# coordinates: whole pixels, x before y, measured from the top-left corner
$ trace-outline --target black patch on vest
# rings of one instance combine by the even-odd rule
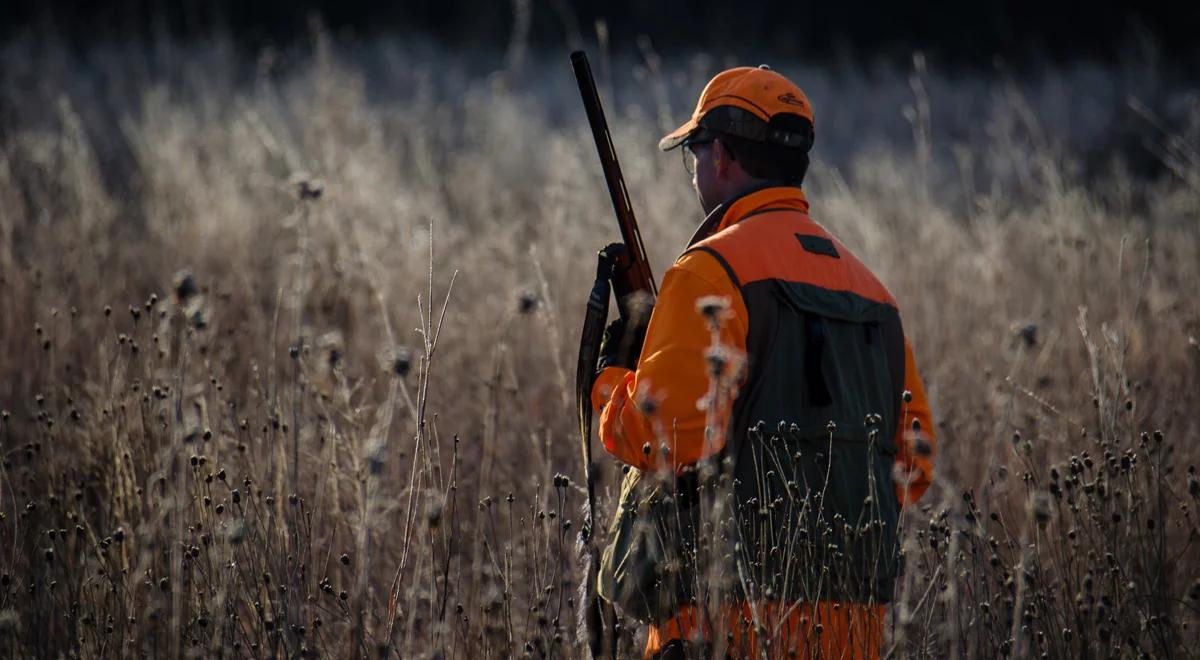
[[[831,240],[819,236],[807,235],[796,233],[795,235],[805,250],[812,253],[836,258],[840,258],[839,254]]]

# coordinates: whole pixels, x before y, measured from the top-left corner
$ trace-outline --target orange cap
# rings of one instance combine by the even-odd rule
[[[675,148],[697,129],[704,128],[756,141],[770,142],[809,150],[812,143],[814,117],[811,104],[802,90],[783,76],[764,65],[758,67],[742,67],[726,70],[716,75],[706,86],[690,119],[660,140],[659,147],[665,151]],[[804,130],[796,130],[797,122],[778,122],[784,117],[808,120]]]

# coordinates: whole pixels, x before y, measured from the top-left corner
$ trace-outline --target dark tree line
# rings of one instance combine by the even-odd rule
[[[1014,66],[1086,59],[1114,64],[1150,43],[1168,64],[1190,72],[1199,68],[1200,3],[1186,2],[1114,0],[1080,3],[1067,0],[1006,0],[883,2],[860,0],[722,2],[694,0],[514,0],[405,0],[393,3],[376,0],[184,0],[170,3],[150,0],[11,0],[0,4],[0,38],[31,26],[54,29],[79,42],[115,35],[167,33],[186,37],[221,28],[249,46],[288,43],[306,37],[311,19],[317,16],[329,29],[363,35],[379,32],[412,31],[428,34],[449,45],[503,48],[511,37],[518,6],[528,8],[528,40],[532,45],[556,49],[575,36],[594,39],[596,20],[604,20],[615,48],[632,47],[639,35],[649,36],[659,48],[691,48],[825,59],[846,58],[905,57],[916,49],[961,65],[990,66],[997,57]]]

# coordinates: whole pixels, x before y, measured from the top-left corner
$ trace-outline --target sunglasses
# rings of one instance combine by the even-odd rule
[[[715,141],[715,138],[698,138],[686,140],[682,145],[680,150],[682,157],[685,169],[689,175],[694,175],[698,156],[695,150],[697,147],[710,144]]]

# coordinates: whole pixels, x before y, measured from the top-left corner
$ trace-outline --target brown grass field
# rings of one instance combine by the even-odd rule
[[[230,48],[160,44],[152,66],[118,45],[102,57],[75,59],[37,42],[4,46],[0,100],[0,657],[75,657],[581,657],[574,617],[581,468],[572,397],[575,350],[595,252],[616,235],[596,159],[563,59],[553,78],[446,76],[389,52],[410,88],[389,96],[357,62],[354,50],[319,40],[312,56],[269,52],[246,66]],[[1145,147],[1163,165],[1161,177],[1131,177],[1118,160],[1085,177],[1079,150],[1063,145],[1018,81],[979,87],[990,108],[970,142],[940,137],[936,87],[952,85],[918,68],[886,83],[904,94],[858,100],[912,129],[905,142],[853,149],[823,161],[822,126],[853,133],[838,121],[852,93],[828,76],[813,97],[818,112],[816,164],[806,185],[815,217],[848,244],[896,294],[931,395],[939,440],[937,483],[904,524],[905,571],[883,652],[892,657],[1194,657],[1200,654],[1200,401],[1200,101],[1190,96],[1192,122],[1150,134]],[[661,274],[700,218],[678,157],[654,149],[663,125],[683,117],[716,62],[665,71],[651,58],[608,111],[653,264]],[[613,512],[617,466],[604,459],[601,521]],[[632,624],[623,639],[628,655],[641,643]],[[559,110],[544,103],[538,86],[554,88]]]

